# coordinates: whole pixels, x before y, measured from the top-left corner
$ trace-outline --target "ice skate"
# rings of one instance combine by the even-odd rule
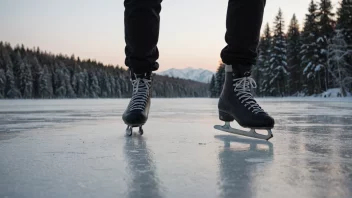
[[[145,73],[141,74],[136,74],[131,71],[131,79],[133,87],[133,91],[131,99],[122,117],[124,122],[127,126],[126,131],[126,135],[131,136],[133,131],[133,127],[139,127],[139,134],[142,135],[143,131],[142,127],[147,121],[149,112],[152,87],[152,72]]]
[[[231,65],[225,65],[225,82],[219,100],[218,104],[219,114],[219,120],[225,121],[225,125],[215,125],[214,128],[219,130],[224,131],[231,133],[254,138],[268,140],[273,137],[272,131],[271,130],[274,126],[274,119],[267,114],[257,103],[253,98],[251,92],[251,88],[256,88],[256,84],[254,80],[250,76],[250,72],[247,72],[241,75],[239,71],[234,70]],[[234,121],[235,119],[241,127],[246,128],[250,128],[250,131],[245,131],[233,128],[230,126],[230,122]],[[255,131],[257,129],[264,129],[268,131],[267,135],[260,134]]]

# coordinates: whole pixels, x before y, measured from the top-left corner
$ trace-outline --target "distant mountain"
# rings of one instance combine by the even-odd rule
[[[176,69],[174,68],[164,71],[157,73],[160,75],[166,76],[192,80],[205,83],[210,83],[211,78],[214,73],[208,70],[202,69],[196,69],[189,67],[188,68],[182,69]]]

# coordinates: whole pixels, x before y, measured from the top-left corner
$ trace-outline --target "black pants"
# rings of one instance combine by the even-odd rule
[[[125,63],[128,67],[133,69],[135,73],[140,73],[150,71],[154,71],[158,69],[158,64],[156,61],[159,57],[159,52],[157,46],[159,36],[161,4],[162,0],[124,0],[125,12],[125,38],[126,46],[125,50],[126,56]],[[229,0],[228,5],[226,23],[226,29],[225,40],[227,44],[221,52],[221,58],[224,63],[239,67],[242,72],[251,70],[251,65],[255,63],[257,55],[257,47],[259,42],[260,32],[265,4],[267,0]]]

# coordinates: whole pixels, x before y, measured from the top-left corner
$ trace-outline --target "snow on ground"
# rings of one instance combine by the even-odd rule
[[[258,100],[262,107],[274,117],[276,121],[273,138],[268,142],[234,135],[213,129],[213,125],[221,123],[217,116],[217,99],[153,99],[149,121],[144,128],[145,135],[139,136],[136,132],[131,138],[124,135],[125,126],[120,118],[129,100],[124,99],[50,100],[0,100],[0,197],[153,197],[215,197],[308,198],[318,198],[331,197],[352,198],[352,98],[330,98],[324,100],[320,98],[267,98]]]
[[[324,96],[324,98],[331,97],[342,97],[342,93],[340,88],[332,88],[334,89],[329,89],[321,94],[323,98]],[[350,97],[351,95],[351,93],[347,92],[347,97]]]
[[[337,100],[352,100],[348,97],[352,97],[352,94],[348,92],[346,92],[346,97],[342,97],[342,93],[340,88],[331,88],[322,93],[318,94],[314,94],[310,96],[305,96],[305,93],[299,92],[295,93],[292,97],[296,97],[297,100],[306,100],[303,98],[313,98],[322,97],[324,101],[327,98],[343,98]]]

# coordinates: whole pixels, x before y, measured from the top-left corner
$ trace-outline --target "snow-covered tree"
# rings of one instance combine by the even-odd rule
[[[320,0],[319,9],[318,7],[317,16],[317,22],[319,30],[319,35],[317,40],[317,44],[319,56],[318,62],[320,67],[315,69],[319,70],[318,71],[317,76],[318,74],[321,80],[321,85],[320,85],[323,89],[324,90],[328,89],[329,76],[328,72],[327,63],[327,48],[329,39],[331,38],[333,34],[335,21],[334,22],[333,18],[335,14],[332,11],[332,5],[330,0]]]
[[[13,72],[15,76],[16,85],[19,89],[20,87],[20,78],[19,80],[20,74],[20,67],[22,62],[22,58],[20,52],[17,50],[15,50],[12,55],[12,59],[11,57],[13,64]]]
[[[77,97],[81,98],[85,98],[86,97],[84,93],[85,85],[84,83],[85,79],[84,72],[82,71],[80,72],[75,74],[75,79],[76,81],[75,86],[75,90]]]
[[[347,44],[344,39],[344,36],[341,30],[337,30],[335,35],[331,40],[331,41],[328,46],[328,67],[329,71],[333,77],[333,81],[335,86],[337,86],[341,89],[341,93],[345,96],[349,86],[351,86],[352,82],[352,76],[349,76],[350,70],[352,69],[352,65],[346,61],[347,56],[352,54],[352,51]]]
[[[81,66],[77,64],[75,64],[73,73],[71,77],[71,84],[72,88],[75,93],[76,97],[80,98],[83,97],[84,97],[84,91],[83,78]],[[72,56],[71,59],[73,58]]]
[[[78,80],[80,73],[81,72],[75,71],[71,76],[71,86],[75,94],[77,94],[77,88]]]
[[[306,14],[303,31],[301,35],[302,45],[300,54],[301,56],[301,65],[303,69],[303,74],[305,81],[304,85],[306,89],[304,92],[310,95],[315,93],[316,94],[321,92],[320,74],[318,75],[321,68],[320,68],[318,46],[316,42],[318,38],[319,32],[317,21],[317,5],[312,0],[309,6],[308,10],[309,14]]]
[[[6,94],[5,96],[6,81],[6,77],[4,69],[0,69],[0,98],[5,98]]]
[[[286,94],[286,89],[287,79],[288,73],[286,68],[287,66],[287,61],[286,48],[287,46],[286,41],[286,37],[284,31],[284,21],[281,9],[280,10],[275,18],[274,25],[274,29],[273,42],[271,48],[270,63],[270,67],[271,77],[269,82],[270,88],[270,94],[277,96],[282,96]]]
[[[335,23],[335,22],[333,19],[335,15],[332,11],[333,7],[332,8],[331,0],[320,0],[320,2],[318,10],[317,9],[318,24],[320,32],[319,36],[324,37],[325,37],[324,40],[328,40],[333,34]]]
[[[215,88],[215,75],[212,75],[212,76],[209,86],[210,97],[213,98],[214,98],[218,95],[216,95],[217,92]]]
[[[85,69],[84,68],[82,75],[82,79],[84,87],[83,86],[83,91],[84,97],[88,98],[89,96],[90,98],[89,86],[90,88],[89,79],[89,75],[87,70]]]
[[[302,43],[301,43],[299,27],[298,21],[296,18],[295,14],[294,14],[290,22],[287,34],[287,45],[288,69],[290,73],[288,84],[289,86],[289,94],[291,95],[300,92],[302,83],[302,72],[301,65],[300,54]]]
[[[123,96],[122,87],[120,81],[120,77],[117,77],[116,75],[115,80],[116,88],[115,89],[117,93],[116,92],[117,97],[122,97]]]
[[[111,86],[111,96],[109,97],[118,97],[117,94],[117,89],[115,80],[113,75],[111,73],[108,77],[109,82]]]
[[[352,43],[352,1],[350,0],[341,0],[340,5],[340,6],[337,11],[337,20],[336,29],[338,29],[340,30],[344,37],[345,42],[349,45],[351,45]]]
[[[43,66],[43,70],[40,74],[38,84],[38,90],[39,94],[38,97],[41,98],[50,98],[53,96],[52,81],[52,76],[49,71],[47,66],[45,65]]]
[[[33,97],[37,97],[41,94],[39,92],[40,76],[44,75],[43,74],[43,70],[42,67],[37,58],[35,55],[32,55],[29,59],[29,63],[31,66],[31,70],[33,82]]]
[[[350,0],[341,0],[340,5],[337,11],[337,20],[336,29],[343,34],[344,40],[345,41],[347,45],[347,49],[352,50],[352,1]],[[345,58],[346,63],[350,65],[352,65],[352,55],[347,55]],[[352,76],[352,68],[348,71],[348,76]],[[349,86],[349,91],[351,91],[352,93],[352,85]]]
[[[20,66],[20,90],[22,94],[22,97],[27,99],[32,98],[33,98],[33,81],[31,69],[29,62],[27,57],[25,57],[21,63]]]
[[[89,76],[90,82],[89,89],[90,97],[94,98],[98,98],[100,94],[101,88],[99,86],[99,82],[95,72],[91,72],[90,74],[89,72]]]
[[[215,84],[216,95],[217,97],[220,96],[220,95],[222,91],[225,80],[225,65],[224,63],[220,63],[219,65],[216,73]]]
[[[66,87],[66,97],[69,98],[75,98],[76,96],[76,95],[73,88],[72,89],[71,81],[71,77],[70,72],[66,67],[63,72],[64,72],[64,79]]]
[[[259,78],[257,84],[259,85],[258,90],[260,94],[261,95],[265,95],[269,94],[270,85],[269,85],[271,73],[270,66],[270,58],[272,41],[272,37],[270,28],[268,23],[267,23],[264,30],[264,34],[261,38],[259,47],[258,48],[259,52],[258,57],[258,72],[259,72],[258,76]]]
[[[6,77],[6,81],[5,96],[8,98],[21,98],[21,96],[20,92],[17,87],[16,83],[16,79],[14,74],[13,71],[13,64],[11,59],[6,48],[3,48],[1,51],[1,56],[3,67],[4,68],[6,68],[6,74],[5,72]]]
[[[110,78],[109,78],[107,73],[105,72],[103,72],[101,76],[101,97],[106,98],[111,96],[111,87]]]
[[[53,83],[54,93],[57,98],[65,98],[66,96],[66,80],[64,70],[65,69],[63,65],[64,64],[60,64],[60,67],[58,63],[55,63],[54,69],[55,68],[53,76]]]

